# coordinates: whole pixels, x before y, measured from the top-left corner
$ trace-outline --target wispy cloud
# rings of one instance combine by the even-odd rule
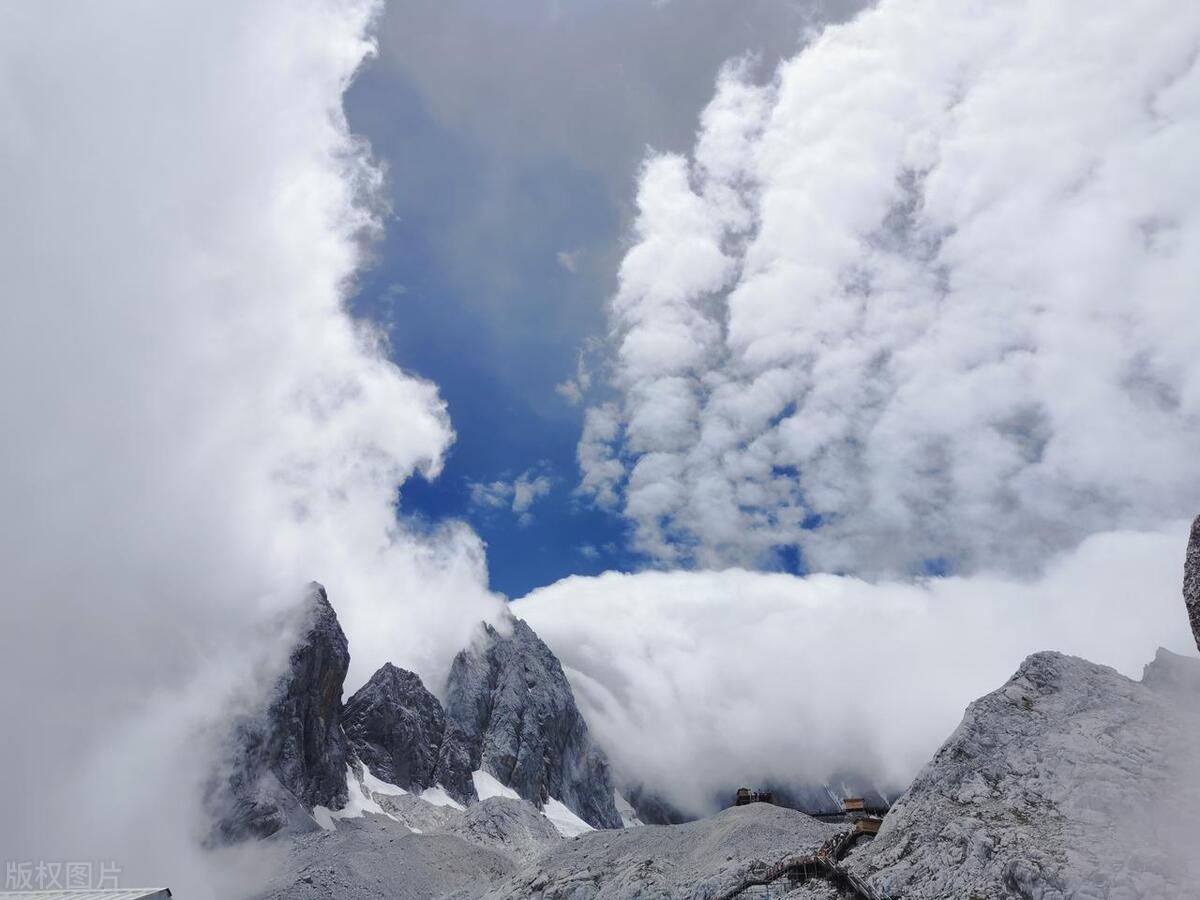
[[[508,509],[517,519],[519,525],[526,527],[533,522],[532,508],[538,500],[551,494],[557,479],[543,466],[536,469],[530,469],[510,480],[501,479],[490,482],[473,482],[468,485],[472,504],[481,509]]]
[[[571,274],[577,274],[579,269],[579,260],[583,251],[577,249],[573,251],[560,250],[555,256],[559,264],[563,269]]]
[[[589,362],[589,358],[601,352],[603,346],[594,339],[589,339],[577,356],[575,375],[556,385],[554,390],[572,406],[576,406],[580,404],[592,386],[593,378]]]

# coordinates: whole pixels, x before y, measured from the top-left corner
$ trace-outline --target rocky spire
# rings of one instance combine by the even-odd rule
[[[304,830],[317,827],[309,812],[316,805],[340,809],[347,801],[348,744],[341,725],[343,683],[349,664],[348,642],[322,585],[313,582],[306,598],[300,635],[290,653],[287,668],[275,684],[265,709],[243,717],[235,724],[231,748],[224,775],[208,796],[217,821],[215,840],[231,841],[250,836],[264,837],[283,829]]]
[[[603,828],[621,828],[606,757],[593,742],[558,659],[523,620],[513,618],[508,636],[488,625],[479,643],[455,657],[446,692],[446,728],[439,756],[437,779],[448,792],[465,802],[475,797],[471,772],[482,769],[539,807],[552,798],[564,803],[589,824]]]
[[[1199,649],[1200,647],[1200,515],[1194,521],[1191,529],[1184,570],[1183,593],[1193,634]]]

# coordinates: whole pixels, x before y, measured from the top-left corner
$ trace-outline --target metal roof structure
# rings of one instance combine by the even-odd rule
[[[168,888],[144,888],[142,889],[98,889],[33,891],[0,891],[0,900],[168,900],[173,896]]]

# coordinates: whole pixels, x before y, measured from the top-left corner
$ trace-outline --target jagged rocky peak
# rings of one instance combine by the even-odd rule
[[[436,769],[445,723],[443,709],[437,698],[426,689],[419,676],[386,662],[347,702],[342,719],[345,732],[359,758],[377,778],[410,791],[418,792],[436,783]]]
[[[1183,585],[1183,593],[1193,635],[1198,648],[1200,648],[1200,515],[1193,522],[1186,554]]]
[[[215,807],[218,840],[230,841],[252,836],[265,837],[281,830],[306,830],[317,827],[308,812],[316,805],[340,809],[347,801],[346,771],[350,752],[341,724],[343,683],[349,664],[348,642],[322,585],[311,583],[300,611],[299,635],[290,652],[286,668],[275,683],[264,709],[236,721],[225,775],[210,793],[210,804]]]
[[[614,802],[614,793],[606,757],[593,742],[558,659],[523,620],[513,618],[507,635],[487,624],[476,642],[457,656],[451,668],[446,693],[446,725],[435,778],[453,796],[465,803],[476,796],[471,773],[482,769],[539,807],[552,798],[562,802],[593,827],[620,828],[622,823]]]
[[[1175,694],[1182,698],[1185,706],[1191,706],[1200,711],[1200,662],[1193,658],[1179,655],[1160,647],[1154,659],[1144,667],[1142,684],[1164,694]]]

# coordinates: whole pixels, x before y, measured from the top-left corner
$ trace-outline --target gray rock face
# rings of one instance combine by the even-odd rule
[[[286,848],[286,856],[265,889],[255,895],[258,900],[406,900],[431,900],[455,891],[493,882],[511,873],[516,866],[508,855],[481,847],[453,834],[415,834],[401,824],[377,815],[339,823],[337,831],[322,831],[297,836]]]
[[[498,797],[493,797],[468,807],[451,831],[475,845],[499,851],[519,861],[528,860],[548,848],[565,840],[550,822],[526,802]]]
[[[347,801],[346,774],[349,755],[347,742],[340,723],[342,686],[349,664],[347,641],[322,585],[313,583],[306,599],[305,620],[289,658],[288,668],[275,685],[269,705],[261,713],[241,719],[235,726],[227,777],[210,792],[209,799],[216,821],[216,840],[226,842],[249,837],[265,837],[283,829],[297,832],[317,827],[308,812],[316,805],[339,809]]]
[[[1186,555],[1183,586],[1183,593],[1191,627],[1198,648],[1200,648],[1200,515],[1193,521]]]
[[[1161,651],[1139,684],[1104,666],[1053,652],[1030,656],[1005,686],[970,705],[962,722],[889,813],[878,837],[849,864],[884,895],[911,898],[1036,898],[1042,900],[1105,898],[1172,900],[1198,896],[1200,858],[1193,847],[1200,817],[1200,696],[1190,686],[1200,683],[1200,662]]]
[[[667,800],[645,786],[639,785],[623,785],[621,791],[632,807],[638,819],[648,825],[674,825],[696,820],[699,816],[690,815],[677,808]]]
[[[596,831],[556,844],[505,881],[471,895],[497,900],[638,900],[703,900],[736,886],[752,873],[764,871],[786,858],[813,852],[840,828],[814,820],[800,812],[766,804],[730,808],[711,817],[682,825],[638,827],[617,832]]]
[[[465,803],[474,797],[471,772],[483,768],[538,807],[553,796],[594,827],[619,828],[622,822],[613,802],[613,790],[606,757],[592,741],[558,660],[525,622],[516,618],[507,637],[488,625],[479,644],[458,654],[451,669],[446,696],[446,725],[435,777],[451,795]]]
[[[358,757],[376,777],[407,790],[419,792],[435,783],[435,773],[445,722],[441,704],[425,687],[416,674],[387,663],[347,702],[342,719],[344,730]]]

